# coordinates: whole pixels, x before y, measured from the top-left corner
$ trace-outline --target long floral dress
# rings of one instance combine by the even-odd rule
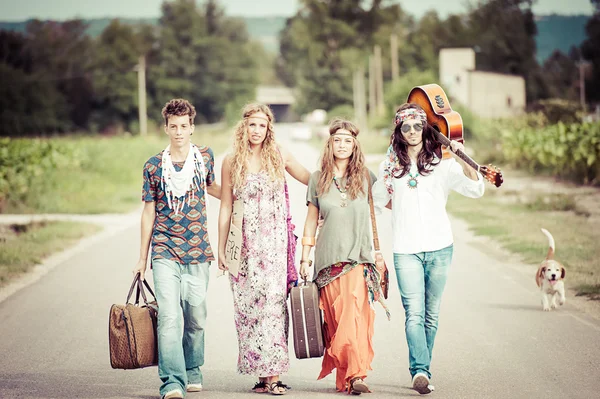
[[[245,185],[238,191],[237,196],[243,199],[244,207],[242,259],[238,278],[230,277],[234,301],[235,322],[239,344],[238,373],[264,377],[278,375],[289,370],[288,344],[288,313],[286,301],[287,295],[287,214],[283,182],[272,182],[267,172],[262,171],[258,173],[248,173]]]

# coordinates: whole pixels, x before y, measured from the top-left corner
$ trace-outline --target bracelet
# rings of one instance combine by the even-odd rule
[[[313,261],[311,260],[302,260],[301,259],[300,264],[304,263],[308,263],[308,266],[311,267],[312,267],[312,265]]]
[[[315,237],[303,237],[302,240],[302,245],[305,246],[315,246]]]

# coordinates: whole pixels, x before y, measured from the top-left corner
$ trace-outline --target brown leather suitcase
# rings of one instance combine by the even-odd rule
[[[109,319],[109,338],[110,360],[112,368],[119,369],[134,369],[158,365],[157,329],[157,309],[156,300],[149,303],[144,291],[144,286],[154,298],[154,294],[146,281],[141,282],[137,274],[132,284],[125,305],[111,305]],[[137,286],[136,299],[134,304],[129,303],[132,293]],[[143,299],[144,304],[140,305],[140,293]]]
[[[325,348],[324,338],[322,328],[322,318],[321,311],[319,307],[319,293],[316,283],[306,281],[292,288],[290,292],[290,300],[295,354],[298,359],[310,358],[323,356]]]

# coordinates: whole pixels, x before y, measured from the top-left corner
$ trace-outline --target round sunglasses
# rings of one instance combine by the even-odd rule
[[[406,123],[401,126],[401,131],[404,133],[408,133],[413,129],[417,132],[419,132],[423,130],[423,125],[421,124],[413,124],[415,125],[406,124]]]

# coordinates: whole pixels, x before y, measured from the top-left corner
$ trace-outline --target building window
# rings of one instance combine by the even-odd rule
[[[512,107],[512,100],[510,96],[508,96],[507,99],[507,105],[509,108]]]

